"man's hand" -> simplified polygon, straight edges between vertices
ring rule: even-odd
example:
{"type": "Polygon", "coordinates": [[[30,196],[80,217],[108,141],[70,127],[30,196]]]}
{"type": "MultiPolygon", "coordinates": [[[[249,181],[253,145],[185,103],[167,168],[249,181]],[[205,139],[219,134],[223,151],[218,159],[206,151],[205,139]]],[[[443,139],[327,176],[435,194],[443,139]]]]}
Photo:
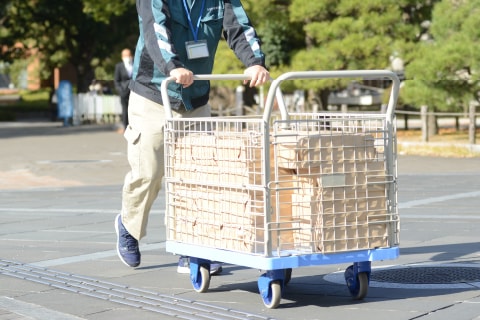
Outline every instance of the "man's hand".
{"type": "Polygon", "coordinates": [[[268,70],[267,70],[263,67],[259,65],[255,65],[248,68],[243,73],[249,76],[250,76],[250,80],[246,80],[245,79],[244,84],[246,84],[250,81],[250,87],[253,87],[262,85],[271,78],[270,77],[268,70]]]}
{"type": "Polygon", "coordinates": [[[175,78],[177,84],[181,84],[185,88],[189,86],[193,83],[193,72],[185,68],[175,68],[177,69],[173,69],[170,73],[170,76],[175,78]]]}

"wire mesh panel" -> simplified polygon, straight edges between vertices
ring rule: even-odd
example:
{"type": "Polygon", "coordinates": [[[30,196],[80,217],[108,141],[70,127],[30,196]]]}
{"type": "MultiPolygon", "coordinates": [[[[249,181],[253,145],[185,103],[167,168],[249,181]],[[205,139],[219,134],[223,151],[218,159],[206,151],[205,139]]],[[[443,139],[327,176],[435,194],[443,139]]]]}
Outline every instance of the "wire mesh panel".
{"type": "Polygon", "coordinates": [[[260,119],[231,119],[208,118],[208,120],[196,119],[173,119],[168,121],[165,133],[167,205],[167,239],[186,243],[236,251],[255,253],[264,252],[265,236],[265,200],[268,195],[265,187],[265,127],[260,119]]]}
{"type": "MultiPolygon", "coordinates": [[[[290,202],[290,208],[276,214],[282,216],[286,212],[291,212],[291,229],[280,231],[292,233],[288,237],[294,240],[290,246],[297,254],[306,253],[328,253],[390,247],[398,245],[398,219],[395,194],[396,194],[396,170],[395,157],[385,155],[394,151],[395,136],[393,132],[394,128],[388,128],[384,114],[362,114],[327,113],[323,114],[292,114],[289,120],[274,121],[271,142],[274,146],[274,170],[289,169],[294,172],[290,202]]],[[[272,194],[278,192],[273,189],[272,194]]]]}
{"type": "Polygon", "coordinates": [[[176,119],[168,120],[165,133],[167,206],[167,239],[189,244],[256,254],[281,256],[294,254],[327,253],[390,247],[398,244],[398,220],[396,202],[396,168],[395,157],[387,157],[386,153],[393,153],[395,140],[394,128],[388,128],[384,114],[291,114],[288,120],[272,119],[272,123],[266,124],[259,118],[234,118],[176,119]]]}

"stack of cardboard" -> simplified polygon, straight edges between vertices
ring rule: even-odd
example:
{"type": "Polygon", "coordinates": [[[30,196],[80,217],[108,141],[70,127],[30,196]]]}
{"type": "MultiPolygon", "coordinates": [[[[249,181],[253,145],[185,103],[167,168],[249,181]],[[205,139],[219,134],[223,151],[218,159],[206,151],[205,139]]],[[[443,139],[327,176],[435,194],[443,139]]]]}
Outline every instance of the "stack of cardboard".
{"type": "Polygon", "coordinates": [[[261,206],[263,210],[263,199],[254,199],[254,195],[233,189],[225,189],[213,187],[202,187],[198,185],[176,185],[171,200],[175,210],[171,221],[170,238],[179,241],[192,244],[238,251],[255,252],[260,244],[257,240],[256,234],[263,225],[263,216],[257,213],[261,206]]]}
{"type": "Polygon", "coordinates": [[[174,177],[192,181],[208,182],[212,184],[223,185],[257,185],[262,183],[262,149],[259,141],[248,134],[236,136],[232,134],[228,135],[214,134],[202,134],[200,133],[187,135],[177,139],[175,147],[173,163],[174,177]]]}
{"type": "Polygon", "coordinates": [[[270,155],[270,180],[266,182],[264,166],[263,139],[258,133],[241,132],[235,133],[216,132],[212,134],[191,134],[177,139],[172,157],[174,182],[170,186],[169,231],[169,239],[186,243],[237,251],[259,253],[264,252],[267,235],[266,215],[270,215],[271,244],[273,250],[292,250],[302,253],[320,252],[327,253],[383,247],[388,247],[389,216],[387,209],[385,162],[377,153],[379,149],[373,136],[366,134],[358,134],[289,132],[272,137],[272,144],[268,146],[270,155]],[[270,206],[265,212],[266,188],[270,190],[270,206]]]}
{"type": "Polygon", "coordinates": [[[297,173],[292,203],[293,232],[295,248],[302,251],[326,253],[383,247],[388,246],[388,217],[386,207],[386,181],[384,161],[378,159],[372,136],[359,134],[345,135],[328,133],[315,135],[297,135],[287,134],[278,138],[278,165],[293,169],[297,173]]]}
{"type": "MultiPolygon", "coordinates": [[[[178,241],[224,249],[247,252],[263,252],[266,239],[265,228],[265,202],[264,159],[261,136],[245,132],[224,134],[216,132],[215,134],[191,134],[177,139],[173,159],[173,176],[177,181],[170,192],[170,207],[175,209],[169,215],[169,238],[178,241]]],[[[291,226],[291,198],[294,175],[292,169],[271,170],[271,186],[279,190],[272,192],[271,203],[271,212],[272,244],[274,249],[293,247],[293,236],[291,226]]],[[[273,157],[273,147],[269,152],[273,157]]]]}

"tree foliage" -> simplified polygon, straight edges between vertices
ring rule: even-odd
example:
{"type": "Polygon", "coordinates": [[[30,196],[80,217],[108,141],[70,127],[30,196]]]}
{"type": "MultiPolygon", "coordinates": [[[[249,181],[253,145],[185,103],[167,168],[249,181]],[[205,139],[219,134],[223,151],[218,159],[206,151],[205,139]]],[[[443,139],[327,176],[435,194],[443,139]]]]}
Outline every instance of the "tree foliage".
{"type": "Polygon", "coordinates": [[[480,21],[477,17],[480,13],[480,0],[443,0],[433,9],[432,20],[429,32],[430,37],[417,46],[417,53],[411,63],[406,68],[408,80],[402,90],[402,95],[407,102],[417,105],[426,105],[442,111],[457,111],[467,106],[473,100],[478,100],[480,60],[480,21]]]}
{"type": "MultiPolygon", "coordinates": [[[[303,23],[305,34],[305,47],[293,56],[291,67],[296,70],[341,70],[364,69],[384,69],[390,67],[389,63],[391,55],[407,56],[412,47],[410,44],[415,41],[419,23],[418,17],[414,14],[417,9],[423,7],[422,3],[431,1],[393,1],[371,0],[329,0],[313,2],[309,0],[293,0],[290,6],[290,17],[292,21],[303,23]],[[411,7],[415,5],[415,10],[411,7]]],[[[333,81],[325,81],[323,86],[329,88],[344,86],[345,82],[333,81]]],[[[312,82],[311,86],[319,86],[312,82]]]]}
{"type": "Polygon", "coordinates": [[[60,67],[68,63],[74,65],[77,71],[79,91],[83,91],[94,77],[95,61],[107,61],[114,53],[117,57],[123,45],[132,47],[132,35],[137,24],[134,1],[122,1],[131,5],[121,8],[117,5],[111,5],[109,0],[10,0],[0,8],[4,15],[0,20],[0,33],[2,37],[2,42],[9,51],[3,51],[0,60],[13,60],[21,57],[25,58],[34,54],[40,59],[41,70],[39,74],[41,78],[48,79],[54,67],[60,67]]]}
{"type": "MultiPolygon", "coordinates": [[[[407,80],[400,96],[406,102],[416,106],[423,104],[432,105],[445,110],[461,105],[475,97],[478,90],[478,81],[480,54],[480,21],[477,17],[479,12],[480,0],[314,0],[242,0],[244,5],[262,40],[262,47],[267,56],[267,63],[273,77],[287,71],[322,70],[379,69],[390,68],[391,57],[401,57],[405,64],[407,80]]],[[[0,3],[0,38],[4,49],[0,53],[1,61],[12,61],[24,58],[35,49],[42,62],[42,78],[47,78],[54,67],[70,63],[77,67],[80,91],[94,77],[93,70],[101,66],[107,74],[113,74],[113,66],[122,47],[129,47],[133,49],[138,35],[138,25],[135,4],[135,0],[121,0],[114,2],[103,0],[7,0],[0,3]],[[15,45],[22,42],[23,48],[15,45]]],[[[242,73],[244,67],[223,41],[219,46],[213,73],[242,73]]],[[[328,91],[345,87],[346,80],[296,82],[292,84],[325,97],[328,91]]]]}
{"type": "Polygon", "coordinates": [[[124,0],[110,1],[88,0],[82,0],[84,6],[83,11],[85,14],[92,15],[95,20],[98,21],[103,22],[108,24],[112,16],[121,16],[126,12],[135,9],[135,0],[124,0]]]}
{"type": "MultiPolygon", "coordinates": [[[[266,64],[274,74],[276,69],[289,69],[284,66],[289,65],[293,51],[303,47],[303,41],[302,26],[297,23],[290,23],[288,7],[290,1],[283,0],[244,0],[242,2],[260,37],[262,44],[262,49],[266,56],[266,64]]],[[[239,73],[243,72],[243,65],[235,57],[233,53],[224,43],[220,43],[219,49],[217,53],[214,72],[217,73],[239,73]]]]}

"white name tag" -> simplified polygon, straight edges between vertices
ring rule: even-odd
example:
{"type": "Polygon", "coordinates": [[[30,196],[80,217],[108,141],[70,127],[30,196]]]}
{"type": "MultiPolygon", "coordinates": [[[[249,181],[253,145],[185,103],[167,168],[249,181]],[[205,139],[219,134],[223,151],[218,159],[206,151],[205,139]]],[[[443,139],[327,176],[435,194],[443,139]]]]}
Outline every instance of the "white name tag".
{"type": "Polygon", "coordinates": [[[208,49],[207,42],[206,40],[200,40],[198,41],[192,41],[186,42],[186,47],[187,55],[189,59],[193,59],[204,58],[209,57],[209,53],[208,49]]]}

